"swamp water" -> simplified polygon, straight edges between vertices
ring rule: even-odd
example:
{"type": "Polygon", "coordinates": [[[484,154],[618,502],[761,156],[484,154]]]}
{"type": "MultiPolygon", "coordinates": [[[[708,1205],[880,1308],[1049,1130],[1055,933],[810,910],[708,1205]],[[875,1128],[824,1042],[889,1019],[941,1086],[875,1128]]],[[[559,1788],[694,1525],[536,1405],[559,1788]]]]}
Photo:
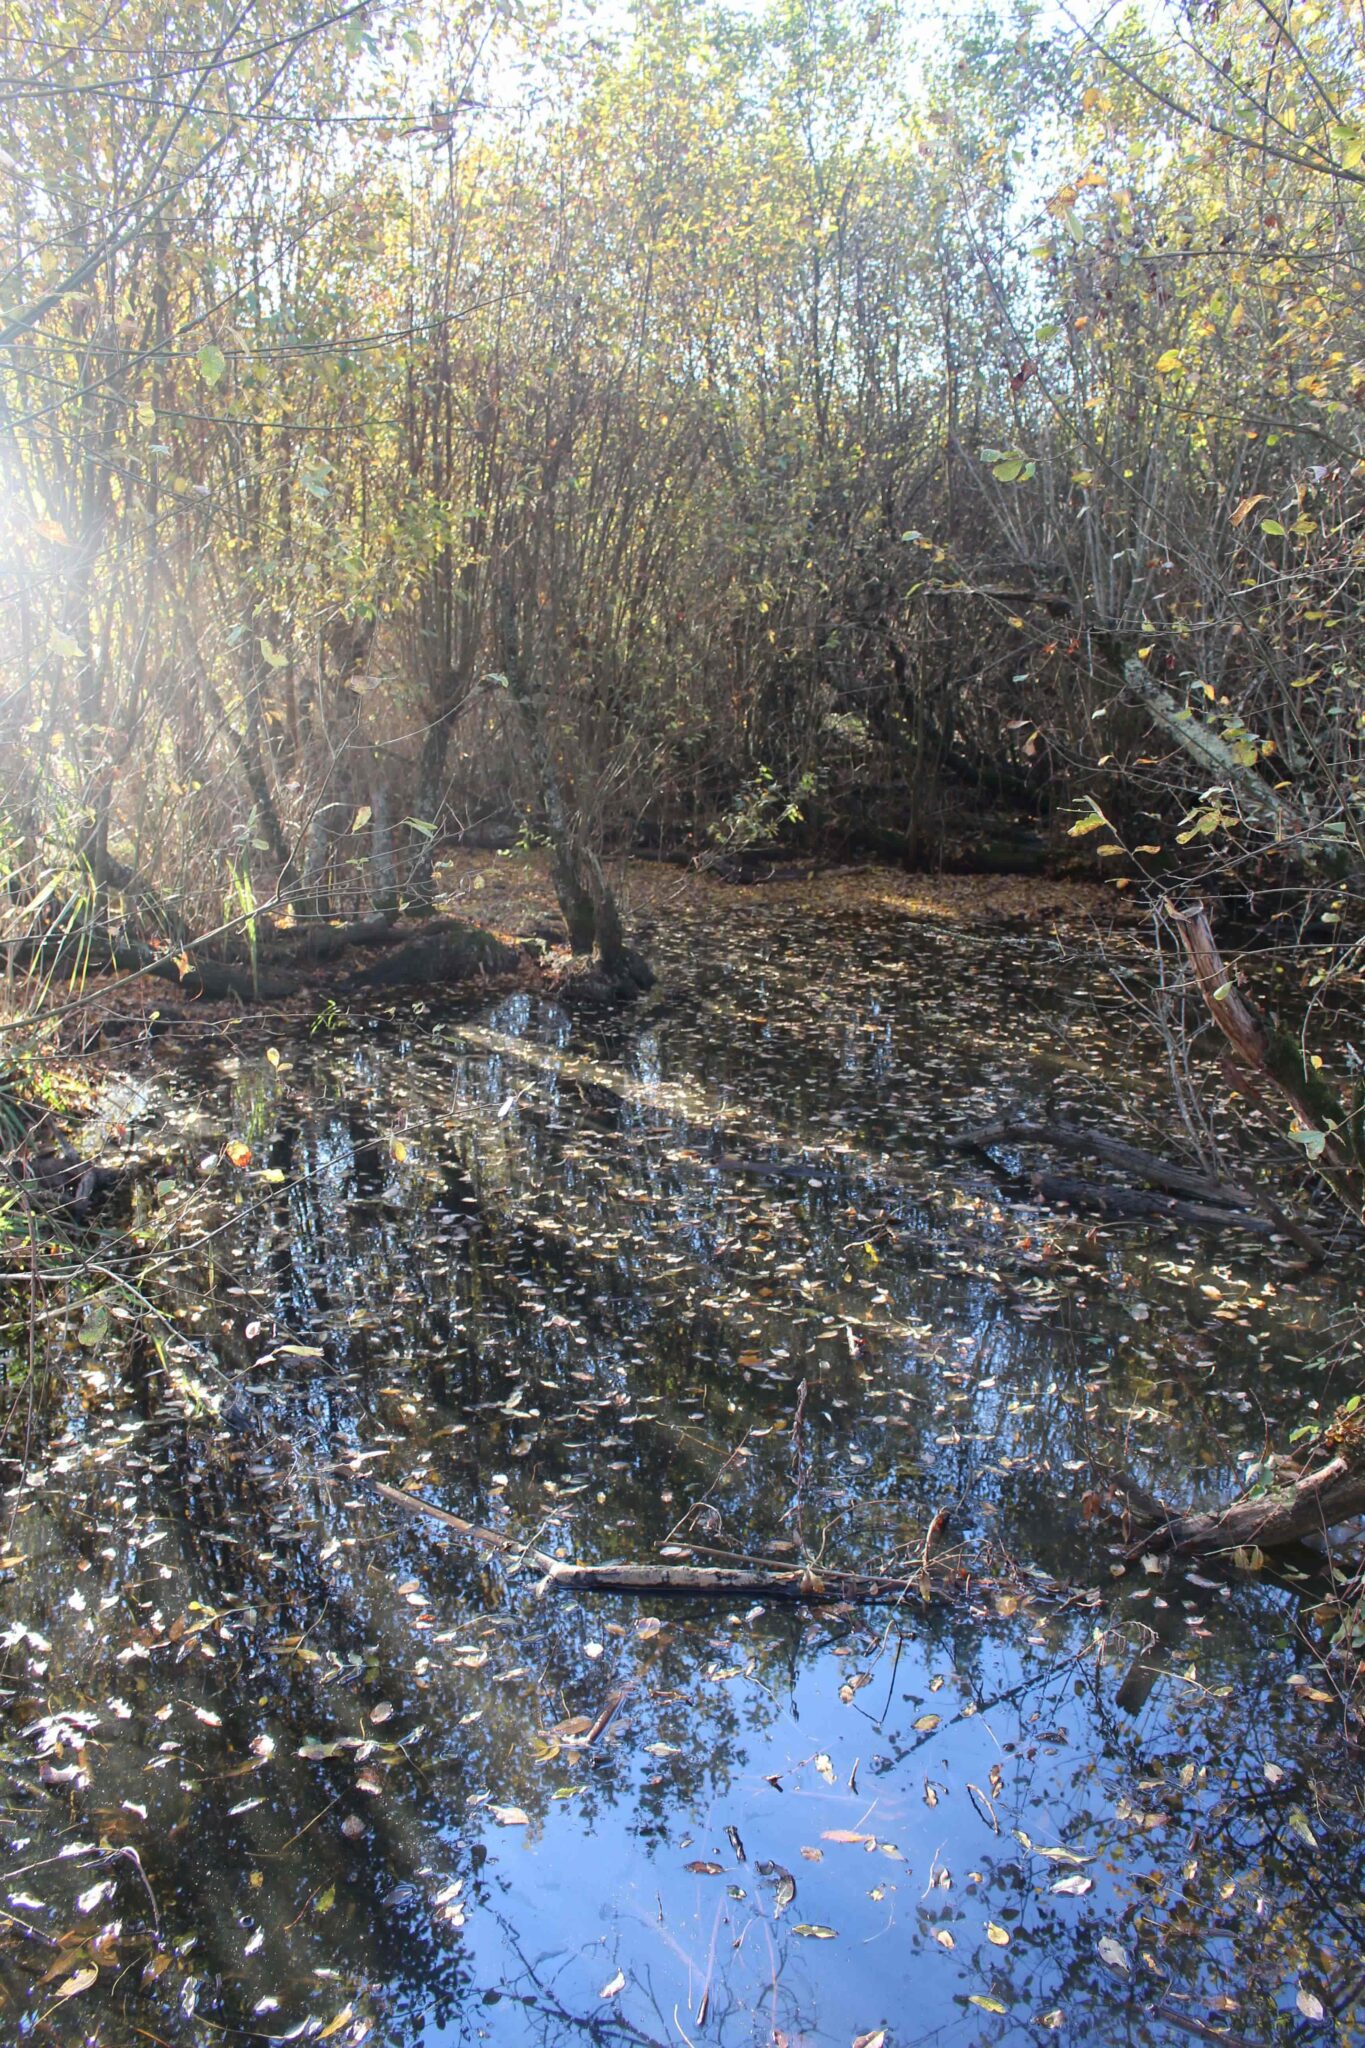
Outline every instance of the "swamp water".
{"type": "Polygon", "coordinates": [[[342,1032],[271,1041],[251,1023],[209,1066],[171,1062],[152,1085],[171,1158],[142,1219],[155,1241],[146,1294],[178,1317],[120,1382],[103,1356],[134,1304],[112,1288],[69,1344],[66,1419],[5,1504],[0,2038],[123,2047],[313,2038],[342,2043],[887,2044],[1360,2041],[1362,1796],[1302,1596],[1259,1575],[1116,1568],[1115,1526],[1086,1514],[1086,1453],[1107,1445],[1173,1499],[1208,1498],[1238,1483],[1236,1456],[1343,1391],[1314,1363],[1352,1303],[1342,1283],[1296,1274],[1291,1249],[1103,1226],[1012,1202],[945,1138],[988,1117],[1060,1114],[1149,1135],[1163,1086],[1104,960],[1074,933],[949,928],[876,907],[725,891],[660,922],[660,990],[629,1016],[577,1021],[527,993],[443,1010],[408,993],[342,1032]],[[579,1559],[757,1556],[906,1574],[901,1604],[842,1609],[568,1593],[369,1490],[367,1473],[526,1542],[579,1559]]]}

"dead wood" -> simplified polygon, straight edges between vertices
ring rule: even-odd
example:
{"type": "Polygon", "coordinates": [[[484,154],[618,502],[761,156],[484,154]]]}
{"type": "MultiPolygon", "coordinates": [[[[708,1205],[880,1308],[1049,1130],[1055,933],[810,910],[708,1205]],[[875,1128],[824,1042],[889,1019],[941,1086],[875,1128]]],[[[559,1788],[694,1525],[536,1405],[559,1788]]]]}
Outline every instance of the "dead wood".
{"type": "Polygon", "coordinates": [[[1048,1204],[1064,1204],[1116,1219],[1169,1221],[1190,1228],[1222,1232],[1232,1226],[1265,1237],[1279,1234],[1277,1225],[1255,1212],[1184,1200],[1151,1190],[1125,1188],[1039,1172],[1029,1178],[1030,1191],[1048,1204]]]}
{"type": "Polygon", "coordinates": [[[1152,1186],[1177,1195],[1236,1209],[1254,1207],[1255,1197],[1246,1190],[1166,1160],[1105,1133],[1061,1123],[1016,1120],[979,1127],[964,1134],[964,1141],[978,1147],[1005,1144],[1036,1144],[1075,1156],[1090,1156],[1152,1186]]]}
{"type": "Polygon", "coordinates": [[[1115,1218],[1164,1220],[1195,1229],[1222,1231],[1231,1225],[1261,1236],[1285,1235],[1318,1261],[1323,1249],[1309,1231],[1252,1191],[1216,1179],[1100,1132],[1060,1123],[1015,1120],[977,1127],[964,1133],[954,1142],[986,1157],[995,1172],[1002,1171],[989,1150],[1002,1145],[1037,1145],[1076,1156],[1090,1156],[1162,1192],[1156,1193],[1036,1172],[1029,1179],[1029,1191],[1045,1201],[1064,1203],[1115,1218]]]}
{"type": "Polygon", "coordinates": [[[1145,1531],[1129,1548],[1128,1555],[1135,1558],[1145,1552],[1190,1555],[1255,1548],[1263,1550],[1281,1548],[1315,1535],[1324,1536],[1333,1526],[1365,1513],[1365,1473],[1354,1470],[1346,1457],[1338,1455],[1286,1485],[1238,1499],[1220,1508],[1206,1511],[1175,1513],[1122,1474],[1109,1474],[1110,1486],[1123,1500],[1132,1522],[1145,1531]]]}
{"type": "Polygon", "coordinates": [[[532,1567],[542,1574],[540,1592],[552,1584],[569,1590],[712,1597],[760,1597],[809,1603],[900,1602],[913,1588],[921,1589],[923,1576],[878,1578],[859,1574],[774,1567],[770,1570],[643,1563],[575,1563],[555,1558],[510,1536],[478,1526],[425,1500],[371,1478],[369,1487],[408,1512],[424,1515],[510,1559],[515,1567],[532,1567]]]}
{"type": "Polygon", "coordinates": [[[1348,1136],[1348,1120],[1326,1083],[1310,1068],[1300,1044],[1289,1034],[1266,1024],[1240,991],[1221,956],[1203,903],[1195,903],[1183,911],[1172,908],[1170,913],[1210,1015],[1240,1063],[1254,1077],[1273,1086],[1292,1109],[1297,1133],[1306,1140],[1305,1153],[1338,1198],[1358,1218],[1365,1209],[1365,1178],[1348,1136]]]}

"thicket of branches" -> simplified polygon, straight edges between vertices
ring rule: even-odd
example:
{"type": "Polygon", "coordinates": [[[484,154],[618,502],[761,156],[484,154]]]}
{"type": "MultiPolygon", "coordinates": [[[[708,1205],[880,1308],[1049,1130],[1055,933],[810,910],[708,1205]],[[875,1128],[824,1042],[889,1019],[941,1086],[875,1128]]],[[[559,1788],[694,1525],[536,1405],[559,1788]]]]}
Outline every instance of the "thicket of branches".
{"type": "Polygon", "coordinates": [[[1361,402],[1365,397],[1365,18],[1357,5],[1245,0],[1043,35],[1026,11],[952,22],[926,48],[918,11],[857,0],[779,0],[761,15],[647,0],[615,38],[521,8],[133,0],[119,11],[16,0],[0,31],[0,787],[13,918],[134,918],[169,944],[267,904],[294,918],[424,901],[439,835],[485,822],[540,825],[549,759],[580,830],[620,843],[762,837],[797,811],[810,834],[933,857],[989,813],[1064,831],[1088,818],[1115,874],[1165,874],[1212,864],[1343,933],[1330,971],[1348,970],[1362,852],[1361,402]]]}

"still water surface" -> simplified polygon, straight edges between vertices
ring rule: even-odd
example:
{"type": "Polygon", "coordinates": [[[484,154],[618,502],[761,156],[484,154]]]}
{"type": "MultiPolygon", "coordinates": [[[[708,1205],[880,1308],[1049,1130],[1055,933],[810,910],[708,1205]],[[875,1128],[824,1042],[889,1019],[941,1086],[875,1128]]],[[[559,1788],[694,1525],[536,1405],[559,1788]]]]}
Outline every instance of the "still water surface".
{"type": "Polygon", "coordinates": [[[988,1117],[1064,1114],[1129,1132],[1166,1114],[1151,1046],[1083,936],[917,924],[895,911],[734,892],[660,926],[661,990],[629,1017],[580,1021],[526,993],[444,1010],[408,995],[346,1030],[166,1069],[154,1089],[171,1161],[144,1205],[162,1350],[70,1345],[66,1419],[6,1505],[2,2036],[182,2048],[261,2039],[494,2044],[914,2044],[1360,2041],[1361,1789],[1301,1595],[1256,1576],[1118,1569],[1118,1530],[1086,1502],[1088,1454],[1108,1447],[1174,1498],[1212,1497],[1330,1375],[1313,1367],[1350,1301],[1345,1284],[1296,1274],[1290,1248],[1102,1227],[1013,1201],[947,1137],[988,1117]],[[535,1575],[372,1494],[368,1473],[504,1533],[577,1558],[746,1555],[906,1573],[905,1601],[857,1611],[538,1592],[535,1575]]]}

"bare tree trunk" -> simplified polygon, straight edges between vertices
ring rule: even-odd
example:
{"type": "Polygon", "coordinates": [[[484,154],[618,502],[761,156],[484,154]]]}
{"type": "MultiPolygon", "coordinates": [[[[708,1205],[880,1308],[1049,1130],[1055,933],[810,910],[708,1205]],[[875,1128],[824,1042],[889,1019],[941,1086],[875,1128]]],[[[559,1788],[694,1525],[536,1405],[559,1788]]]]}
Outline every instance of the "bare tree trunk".
{"type": "Polygon", "coordinates": [[[531,758],[552,852],[552,875],[573,951],[581,956],[595,952],[609,974],[619,969],[626,951],[617,904],[595,854],[583,845],[567,811],[545,733],[541,700],[525,665],[510,586],[504,585],[502,596],[503,671],[510,696],[518,712],[531,758]]]}

